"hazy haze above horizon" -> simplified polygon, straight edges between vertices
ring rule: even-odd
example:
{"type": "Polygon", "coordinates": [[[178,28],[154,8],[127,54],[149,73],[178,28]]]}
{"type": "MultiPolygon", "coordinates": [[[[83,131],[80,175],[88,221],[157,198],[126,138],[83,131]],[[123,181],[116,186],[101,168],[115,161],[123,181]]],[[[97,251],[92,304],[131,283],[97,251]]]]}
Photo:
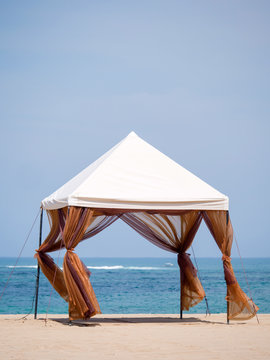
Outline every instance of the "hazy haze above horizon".
{"type": "MultiPolygon", "coordinates": [[[[270,3],[266,1],[122,1],[0,1],[0,82],[1,236],[2,250],[0,256],[17,256],[36,215],[42,200],[99,157],[132,131],[221,192],[229,196],[231,218],[242,257],[270,257],[270,246],[268,224],[270,215],[269,200],[270,110],[269,106],[270,82],[270,3]]],[[[146,241],[120,220],[103,232],[78,246],[76,251],[80,256],[95,257],[172,256],[146,241]]],[[[204,257],[221,255],[205,226],[199,230],[194,242],[196,256],[204,257]]],[[[38,220],[22,256],[31,256],[38,245],[38,220]]],[[[43,236],[48,232],[48,225],[45,221],[43,236]]],[[[235,244],[231,255],[237,256],[235,244]]]]}

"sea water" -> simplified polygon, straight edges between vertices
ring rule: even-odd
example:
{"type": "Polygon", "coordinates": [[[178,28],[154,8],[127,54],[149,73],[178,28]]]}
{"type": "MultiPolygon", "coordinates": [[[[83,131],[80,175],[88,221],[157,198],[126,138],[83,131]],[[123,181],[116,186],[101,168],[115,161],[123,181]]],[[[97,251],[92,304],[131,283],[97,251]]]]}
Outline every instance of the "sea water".
{"type": "MultiPolygon", "coordinates": [[[[122,313],[126,314],[135,313],[179,313],[179,268],[176,261],[176,257],[168,258],[81,258],[92,273],[90,279],[103,314],[122,313]]],[[[0,314],[26,313],[33,312],[33,308],[37,269],[36,260],[32,258],[21,258],[14,269],[16,258],[0,258],[0,296],[3,292],[0,302],[0,314]]],[[[253,300],[260,309],[260,313],[270,313],[270,258],[247,258],[242,260],[245,272],[240,259],[231,259],[239,284],[248,296],[252,296],[253,300]]],[[[226,287],[224,279],[223,268],[221,259],[211,258],[198,258],[197,263],[199,270],[199,275],[207,297],[211,313],[226,313],[226,287]]],[[[67,303],[54,291],[45,276],[41,272],[39,291],[38,313],[68,313],[67,303]]],[[[204,299],[201,303],[190,309],[190,313],[203,313],[207,310],[204,299]]],[[[62,267],[62,258],[58,263],[62,267]]]]}

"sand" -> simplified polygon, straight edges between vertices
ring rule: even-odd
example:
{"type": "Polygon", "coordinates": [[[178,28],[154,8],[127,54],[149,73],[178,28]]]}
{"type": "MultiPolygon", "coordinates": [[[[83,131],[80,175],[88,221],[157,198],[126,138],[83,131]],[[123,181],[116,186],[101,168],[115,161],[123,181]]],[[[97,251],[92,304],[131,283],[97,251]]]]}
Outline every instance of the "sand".
{"type": "Polygon", "coordinates": [[[48,322],[44,322],[44,315],[40,315],[37,321],[31,315],[25,320],[21,319],[22,315],[0,315],[0,359],[25,359],[30,360],[71,359],[75,360],[86,359],[156,359],[238,359],[270,359],[270,314],[259,315],[260,324],[258,326],[256,318],[248,321],[226,323],[226,314],[221,314],[208,316],[202,315],[185,315],[184,320],[179,320],[176,315],[121,315],[99,315],[87,322],[76,321],[69,327],[67,316],[63,315],[48,315],[48,322]]]}

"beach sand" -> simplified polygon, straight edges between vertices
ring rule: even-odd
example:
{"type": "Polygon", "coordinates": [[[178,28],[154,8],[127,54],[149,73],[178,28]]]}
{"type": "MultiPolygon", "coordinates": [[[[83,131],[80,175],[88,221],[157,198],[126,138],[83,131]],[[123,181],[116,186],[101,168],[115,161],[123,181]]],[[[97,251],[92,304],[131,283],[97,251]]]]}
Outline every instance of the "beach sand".
{"type": "Polygon", "coordinates": [[[48,321],[44,322],[45,315],[39,315],[38,320],[34,320],[32,315],[23,320],[21,315],[0,315],[0,359],[56,360],[69,359],[77,360],[84,359],[161,359],[238,359],[270,359],[270,314],[258,315],[260,323],[258,326],[256,318],[247,321],[239,322],[232,321],[227,326],[225,314],[216,314],[209,316],[194,314],[184,314],[184,319],[180,320],[178,315],[145,315],[102,315],[93,317],[89,322],[75,321],[69,327],[67,315],[48,315],[48,321]]]}

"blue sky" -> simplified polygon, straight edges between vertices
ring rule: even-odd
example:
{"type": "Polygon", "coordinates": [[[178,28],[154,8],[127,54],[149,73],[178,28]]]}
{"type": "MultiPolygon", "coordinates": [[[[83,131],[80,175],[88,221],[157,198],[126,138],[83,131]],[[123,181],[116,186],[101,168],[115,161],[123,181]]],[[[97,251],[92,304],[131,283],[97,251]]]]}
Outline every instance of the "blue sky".
{"type": "MultiPolygon", "coordinates": [[[[92,162],[133,130],[144,139],[230,198],[230,213],[242,256],[270,256],[269,228],[269,162],[270,148],[269,101],[270,5],[267,1],[35,1],[0,1],[0,90],[1,230],[1,256],[17,256],[40,205],[40,201],[92,162]]],[[[124,224],[120,222],[77,248],[78,254],[88,256],[170,256],[141,238],[124,224]]],[[[202,228],[195,239],[194,248],[197,256],[220,256],[217,247],[207,230],[202,228]]],[[[35,227],[23,255],[32,256],[38,240],[38,226],[35,227]]],[[[45,223],[44,236],[49,227],[45,223]]],[[[232,255],[238,255],[234,246],[232,255]]]]}

